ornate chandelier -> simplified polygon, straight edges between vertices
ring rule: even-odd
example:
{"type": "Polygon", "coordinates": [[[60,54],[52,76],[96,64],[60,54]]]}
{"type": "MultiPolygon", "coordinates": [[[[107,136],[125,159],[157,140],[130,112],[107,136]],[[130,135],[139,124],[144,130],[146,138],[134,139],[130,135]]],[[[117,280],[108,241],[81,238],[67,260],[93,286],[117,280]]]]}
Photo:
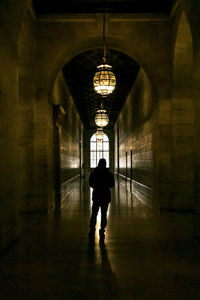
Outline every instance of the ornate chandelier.
{"type": "Polygon", "coordinates": [[[96,92],[104,97],[108,96],[110,94],[114,91],[116,84],[116,79],[114,73],[110,70],[112,70],[112,67],[110,65],[106,64],[102,64],[98,66],[97,67],[97,72],[96,72],[94,77],[93,80],[94,89],[96,92]]]}
{"type": "Polygon", "coordinates": [[[110,94],[114,91],[116,84],[116,79],[114,74],[112,71],[112,66],[106,64],[106,52],[105,33],[105,14],[103,14],[103,35],[104,49],[103,64],[97,66],[97,71],[94,76],[93,81],[94,89],[96,92],[104,97],[108,96],[110,94]]]}
{"type": "Polygon", "coordinates": [[[107,114],[105,109],[103,109],[103,104],[101,104],[101,106],[99,110],[98,109],[95,117],[95,122],[98,127],[105,127],[109,122],[109,118],[107,114]]]}
{"type": "Polygon", "coordinates": [[[97,140],[98,141],[102,141],[103,139],[104,133],[103,132],[103,128],[98,128],[95,135],[97,140]]]}

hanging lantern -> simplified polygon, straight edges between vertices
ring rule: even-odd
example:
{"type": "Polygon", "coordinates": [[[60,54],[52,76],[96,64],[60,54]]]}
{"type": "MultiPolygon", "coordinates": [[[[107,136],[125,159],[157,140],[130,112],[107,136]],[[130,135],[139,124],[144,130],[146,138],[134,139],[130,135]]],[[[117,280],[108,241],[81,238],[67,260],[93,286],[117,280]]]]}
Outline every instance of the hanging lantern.
{"type": "Polygon", "coordinates": [[[112,72],[112,68],[110,65],[106,64],[102,64],[97,67],[97,71],[94,76],[93,80],[94,90],[99,94],[105,97],[106,96],[110,94],[114,91],[116,84],[116,79],[114,73],[112,72]]]}
{"type": "Polygon", "coordinates": [[[109,118],[107,114],[105,108],[104,110],[102,106],[101,105],[101,109],[98,110],[95,117],[95,122],[98,127],[105,127],[109,122],[109,118]]]}
{"type": "Polygon", "coordinates": [[[112,93],[114,91],[116,84],[116,78],[113,72],[112,71],[112,66],[108,65],[106,62],[106,50],[105,31],[105,12],[103,15],[103,39],[104,47],[103,64],[97,66],[97,71],[94,76],[93,81],[94,90],[99,94],[105,97],[112,93]]]}
{"type": "Polygon", "coordinates": [[[103,129],[104,128],[98,128],[95,135],[98,143],[98,141],[102,141],[104,136],[103,129]]]}

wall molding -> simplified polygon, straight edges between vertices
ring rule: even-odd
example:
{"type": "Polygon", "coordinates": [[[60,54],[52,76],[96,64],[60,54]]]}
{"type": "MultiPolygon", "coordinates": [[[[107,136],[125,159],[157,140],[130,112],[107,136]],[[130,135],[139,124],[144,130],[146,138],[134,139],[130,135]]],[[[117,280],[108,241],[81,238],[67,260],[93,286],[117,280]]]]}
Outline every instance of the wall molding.
{"type": "Polygon", "coordinates": [[[61,203],[62,203],[69,199],[70,196],[77,187],[77,184],[80,184],[80,174],[77,174],[77,175],[66,181],[61,184],[61,203]]]}
{"type": "Polygon", "coordinates": [[[149,191],[153,191],[153,188],[150,187],[139,182],[134,180],[135,179],[129,179],[131,178],[127,177],[126,176],[119,173],[119,177],[120,176],[126,180],[127,180],[133,183],[141,186],[145,188],[151,190],[149,191]]]}
{"type": "Polygon", "coordinates": [[[119,173],[118,176],[124,181],[127,186],[126,187],[129,192],[133,194],[133,196],[137,198],[138,201],[145,205],[146,205],[150,206],[154,208],[158,208],[158,206],[154,201],[154,189],[150,187],[127,177],[122,174],[119,173]]]}

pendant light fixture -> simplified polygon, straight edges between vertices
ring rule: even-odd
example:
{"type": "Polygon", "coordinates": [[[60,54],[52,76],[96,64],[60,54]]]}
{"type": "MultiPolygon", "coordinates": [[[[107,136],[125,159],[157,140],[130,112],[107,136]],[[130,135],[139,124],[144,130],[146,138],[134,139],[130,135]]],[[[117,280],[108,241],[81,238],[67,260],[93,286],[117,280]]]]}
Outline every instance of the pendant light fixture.
{"type": "Polygon", "coordinates": [[[105,108],[104,110],[103,105],[102,102],[99,111],[98,109],[95,117],[95,122],[98,127],[105,127],[109,122],[109,118],[107,114],[105,108]]]}
{"type": "Polygon", "coordinates": [[[96,92],[104,97],[108,96],[110,94],[114,91],[116,84],[116,79],[114,74],[112,71],[112,66],[106,64],[106,51],[105,32],[105,13],[103,13],[103,35],[104,51],[103,62],[101,65],[97,66],[97,71],[94,76],[93,81],[94,89],[96,92]]]}
{"type": "Polygon", "coordinates": [[[95,134],[97,141],[102,141],[104,136],[103,130],[104,129],[100,127],[98,128],[97,129],[97,130],[95,134]]]}

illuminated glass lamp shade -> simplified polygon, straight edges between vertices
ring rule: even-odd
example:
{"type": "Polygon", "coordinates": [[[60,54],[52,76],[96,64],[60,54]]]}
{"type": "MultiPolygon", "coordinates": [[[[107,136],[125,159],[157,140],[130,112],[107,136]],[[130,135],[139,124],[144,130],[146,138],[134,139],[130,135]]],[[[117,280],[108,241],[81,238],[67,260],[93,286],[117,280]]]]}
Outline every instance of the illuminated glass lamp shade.
{"type": "Polygon", "coordinates": [[[95,135],[97,140],[98,141],[102,141],[104,136],[103,129],[104,128],[98,128],[95,135]]]}
{"type": "Polygon", "coordinates": [[[98,127],[105,127],[109,122],[109,118],[107,114],[106,115],[106,110],[102,109],[101,109],[97,111],[95,118],[95,122],[98,127]]]}
{"type": "Polygon", "coordinates": [[[112,68],[110,65],[106,64],[102,64],[97,67],[97,71],[94,76],[93,81],[94,89],[96,92],[104,97],[105,97],[113,92],[115,88],[116,84],[116,78],[113,72],[112,73],[112,68]]]}

